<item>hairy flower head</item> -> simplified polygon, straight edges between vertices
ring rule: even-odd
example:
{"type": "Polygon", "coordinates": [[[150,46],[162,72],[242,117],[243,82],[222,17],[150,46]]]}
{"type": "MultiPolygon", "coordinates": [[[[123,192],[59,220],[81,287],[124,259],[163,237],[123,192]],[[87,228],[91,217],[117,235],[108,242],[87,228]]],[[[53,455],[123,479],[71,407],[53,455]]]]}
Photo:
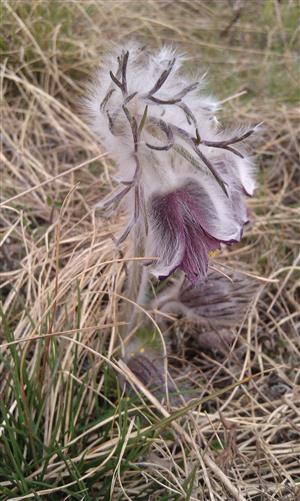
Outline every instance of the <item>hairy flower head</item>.
{"type": "Polygon", "coordinates": [[[215,118],[217,101],[203,94],[204,78],[200,76],[192,80],[183,73],[184,56],[176,54],[172,48],[164,47],[153,55],[132,43],[127,50],[120,50],[107,57],[97,75],[86,100],[91,126],[118,165],[120,189],[103,202],[103,207],[116,206],[124,199],[127,203],[130,220],[118,242],[123,242],[134,226],[140,230],[135,234],[144,240],[144,248],[147,255],[158,256],[151,264],[151,270],[157,277],[165,277],[177,268],[181,268],[193,283],[201,282],[207,275],[208,255],[220,247],[221,242],[232,243],[240,240],[244,225],[249,221],[243,198],[254,193],[253,166],[236,145],[253,133],[254,128],[235,133],[221,130],[215,118]]]}
{"type": "Polygon", "coordinates": [[[245,320],[246,314],[250,309],[259,287],[258,283],[252,278],[246,276],[241,273],[226,269],[226,276],[219,272],[210,270],[208,274],[208,280],[195,286],[191,285],[188,280],[183,277],[178,278],[158,293],[152,301],[151,307],[167,315],[159,315],[158,320],[162,329],[169,330],[168,318],[175,315],[179,318],[182,331],[186,333],[188,338],[193,340],[193,345],[203,350],[222,351],[232,343],[236,337],[236,329],[241,327],[245,320]]]}

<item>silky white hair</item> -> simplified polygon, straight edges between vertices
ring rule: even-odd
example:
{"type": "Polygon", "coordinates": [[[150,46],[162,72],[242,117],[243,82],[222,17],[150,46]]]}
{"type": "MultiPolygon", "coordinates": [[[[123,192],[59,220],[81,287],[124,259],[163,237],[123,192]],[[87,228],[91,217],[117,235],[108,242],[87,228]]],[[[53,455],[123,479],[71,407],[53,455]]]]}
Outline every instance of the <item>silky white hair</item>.
{"type": "MultiPolygon", "coordinates": [[[[194,125],[188,123],[184,112],[178,106],[150,103],[144,96],[154,85],[160,75],[168,66],[169,62],[176,58],[170,75],[156,95],[163,99],[176,95],[184,88],[191,84],[191,80],[182,73],[182,67],[188,58],[182,54],[176,54],[175,48],[164,46],[152,56],[146,50],[139,47],[136,43],[132,42],[127,48],[129,55],[127,69],[127,79],[128,95],[137,92],[136,97],[131,101],[128,107],[133,115],[142,118],[147,103],[149,107],[148,114],[157,119],[163,118],[167,122],[186,129],[191,135],[194,130],[194,125]]],[[[108,123],[107,108],[112,113],[122,111],[123,97],[119,89],[115,89],[109,100],[105,110],[100,106],[108,92],[115,87],[110,76],[110,71],[116,73],[118,65],[117,59],[123,51],[121,47],[105,57],[88,89],[88,94],[84,101],[89,123],[94,132],[106,149],[117,162],[120,176],[124,179],[128,179],[133,172],[132,145],[132,139],[130,127],[124,114],[120,113],[116,120],[116,135],[112,134],[108,123]]],[[[145,185],[154,184],[155,188],[159,188],[166,178],[168,188],[174,181],[174,168],[171,174],[169,167],[172,163],[175,168],[177,176],[183,175],[182,166],[186,162],[171,151],[162,153],[145,147],[145,142],[160,144],[149,132],[145,132],[139,147],[139,154],[145,167],[143,174],[150,182],[145,185]],[[153,177],[153,171],[151,167],[154,163],[168,167],[154,170],[157,178],[153,177]]],[[[197,118],[199,133],[209,139],[213,139],[215,126],[213,119],[217,106],[217,101],[209,95],[199,95],[199,90],[206,84],[203,75],[194,75],[193,82],[198,81],[199,85],[186,96],[184,100],[197,118]]]]}
{"type": "MultiPolygon", "coordinates": [[[[204,91],[206,84],[205,75],[195,71],[192,79],[184,70],[188,57],[169,46],[164,46],[153,54],[132,41],[125,49],[121,47],[107,54],[89,87],[84,103],[91,128],[117,164],[118,168],[118,179],[123,186],[133,181],[137,167],[137,154],[139,159],[139,180],[146,206],[154,193],[164,194],[176,189],[184,184],[187,178],[193,179],[201,186],[209,200],[210,216],[216,237],[226,241],[239,240],[240,228],[232,214],[232,204],[228,203],[228,196],[234,198],[234,193],[243,190],[245,194],[252,195],[255,187],[253,164],[240,148],[231,145],[240,142],[239,136],[246,137],[255,129],[225,132],[221,129],[215,115],[219,107],[216,99],[204,91]],[[145,123],[134,151],[132,116],[138,127],[145,117],[145,123]],[[223,165],[223,190],[216,169],[212,170],[214,165],[223,165]],[[170,130],[175,137],[172,147],[163,147],[170,139],[170,130]],[[126,70],[126,93],[120,87],[126,70]],[[216,147],[205,142],[226,145],[216,147]],[[195,144],[199,147],[200,157],[195,149],[195,144]],[[195,130],[199,141],[195,143],[195,130]],[[226,194],[225,184],[228,189],[226,194]]],[[[133,191],[125,188],[126,197],[129,211],[133,213],[136,202],[133,191]]]]}

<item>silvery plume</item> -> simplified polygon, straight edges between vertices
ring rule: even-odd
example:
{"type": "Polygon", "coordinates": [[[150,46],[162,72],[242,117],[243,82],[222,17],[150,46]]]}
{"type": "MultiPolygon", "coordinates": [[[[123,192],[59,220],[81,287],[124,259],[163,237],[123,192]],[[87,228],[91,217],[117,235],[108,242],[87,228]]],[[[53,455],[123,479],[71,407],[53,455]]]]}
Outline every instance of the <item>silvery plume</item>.
{"type": "Polygon", "coordinates": [[[90,125],[117,164],[119,189],[101,203],[104,209],[115,208],[123,201],[128,213],[128,223],[118,241],[123,242],[133,231],[135,239],[143,249],[144,255],[154,257],[149,264],[149,270],[159,278],[167,277],[177,269],[181,269],[192,284],[201,283],[207,276],[209,256],[223,244],[231,244],[240,241],[244,226],[248,221],[248,212],[245,205],[245,198],[252,195],[255,187],[253,166],[240,147],[240,142],[254,133],[255,127],[234,132],[222,130],[215,116],[219,102],[203,93],[204,77],[198,75],[192,79],[183,72],[187,58],[166,45],[153,54],[133,43],[125,49],[118,49],[105,58],[90,88],[85,103],[89,115],[90,125]]]}

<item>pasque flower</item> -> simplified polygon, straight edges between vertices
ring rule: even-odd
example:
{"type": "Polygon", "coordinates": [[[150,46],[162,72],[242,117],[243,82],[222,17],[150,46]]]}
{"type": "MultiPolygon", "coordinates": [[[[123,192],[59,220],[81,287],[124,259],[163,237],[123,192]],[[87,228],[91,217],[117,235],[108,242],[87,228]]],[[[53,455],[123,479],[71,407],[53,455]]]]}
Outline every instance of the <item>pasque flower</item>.
{"type": "Polygon", "coordinates": [[[164,47],[152,56],[147,50],[132,43],[126,51],[119,50],[105,59],[86,100],[92,127],[118,164],[120,189],[103,201],[103,208],[115,207],[124,200],[131,218],[119,240],[120,244],[135,227],[135,238],[142,240],[145,254],[157,257],[150,263],[150,269],[157,277],[166,277],[178,268],[182,269],[193,284],[204,280],[207,274],[209,254],[219,248],[221,243],[231,244],[240,241],[248,216],[244,198],[253,194],[254,186],[252,163],[236,145],[253,133],[255,128],[246,129],[238,132],[227,132],[221,129],[215,117],[218,106],[217,101],[203,93],[204,77],[192,80],[183,74],[183,64],[187,59],[169,47],[164,47]]]}
{"type": "Polygon", "coordinates": [[[224,204],[225,214],[219,213],[203,186],[194,179],[187,179],[185,183],[171,192],[160,194],[154,194],[149,204],[149,215],[152,234],[152,253],[159,256],[154,267],[155,272],[161,277],[166,277],[178,267],[182,269],[193,284],[206,277],[208,265],[208,257],[210,253],[220,248],[220,242],[229,243],[237,242],[241,237],[243,225],[247,222],[246,210],[243,215],[239,212],[243,209],[241,195],[237,192],[235,201],[230,197],[224,204]]]}
{"type": "Polygon", "coordinates": [[[181,319],[182,330],[187,332],[190,336],[194,337],[199,347],[206,349],[220,350],[224,344],[229,344],[235,337],[235,328],[241,326],[253,298],[258,289],[258,284],[255,280],[241,273],[226,268],[226,275],[209,269],[208,280],[194,286],[184,277],[174,280],[160,291],[152,301],[151,308],[167,314],[158,316],[158,321],[163,329],[166,328],[166,324],[173,315],[181,319]]]}

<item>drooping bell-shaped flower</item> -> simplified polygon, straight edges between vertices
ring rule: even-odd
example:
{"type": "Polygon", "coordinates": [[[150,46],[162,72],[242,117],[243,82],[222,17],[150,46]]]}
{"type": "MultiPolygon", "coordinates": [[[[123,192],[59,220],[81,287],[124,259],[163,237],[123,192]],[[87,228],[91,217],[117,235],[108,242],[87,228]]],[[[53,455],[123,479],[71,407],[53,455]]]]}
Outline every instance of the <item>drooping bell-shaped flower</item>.
{"type": "Polygon", "coordinates": [[[162,279],[178,268],[182,269],[193,284],[205,279],[207,274],[209,254],[220,248],[220,243],[230,243],[236,242],[241,238],[243,226],[247,221],[247,213],[241,214],[243,207],[240,194],[236,192],[236,199],[223,200],[223,213],[221,200],[217,206],[203,186],[194,179],[190,179],[175,190],[165,193],[153,195],[149,202],[149,216],[151,255],[159,256],[151,270],[162,279]]]}
{"type": "Polygon", "coordinates": [[[86,101],[92,127],[118,164],[120,188],[103,202],[103,207],[115,207],[124,199],[130,217],[128,225],[118,240],[122,243],[134,227],[138,229],[133,237],[142,239],[146,254],[155,258],[150,266],[151,271],[158,277],[165,277],[178,268],[182,269],[193,284],[203,281],[207,275],[208,255],[220,247],[221,242],[230,243],[239,241],[248,218],[244,198],[253,194],[254,185],[252,164],[235,145],[253,133],[254,128],[238,133],[227,133],[221,130],[215,116],[218,104],[214,99],[199,93],[204,84],[203,76],[194,81],[183,75],[182,64],[185,59],[182,55],[177,55],[172,48],[164,47],[157,53],[153,55],[132,43],[128,49],[111,55],[105,60],[86,101]]]}
{"type": "Polygon", "coordinates": [[[165,313],[167,315],[158,315],[157,319],[163,331],[171,327],[168,323],[174,314],[180,321],[180,329],[190,340],[195,349],[217,351],[221,352],[233,342],[236,337],[236,327],[240,328],[246,317],[246,313],[249,309],[259,287],[258,282],[252,278],[248,277],[241,273],[226,268],[226,275],[216,271],[209,270],[207,280],[194,286],[187,279],[182,276],[174,280],[160,291],[152,301],[151,305],[152,309],[165,313]]]}

